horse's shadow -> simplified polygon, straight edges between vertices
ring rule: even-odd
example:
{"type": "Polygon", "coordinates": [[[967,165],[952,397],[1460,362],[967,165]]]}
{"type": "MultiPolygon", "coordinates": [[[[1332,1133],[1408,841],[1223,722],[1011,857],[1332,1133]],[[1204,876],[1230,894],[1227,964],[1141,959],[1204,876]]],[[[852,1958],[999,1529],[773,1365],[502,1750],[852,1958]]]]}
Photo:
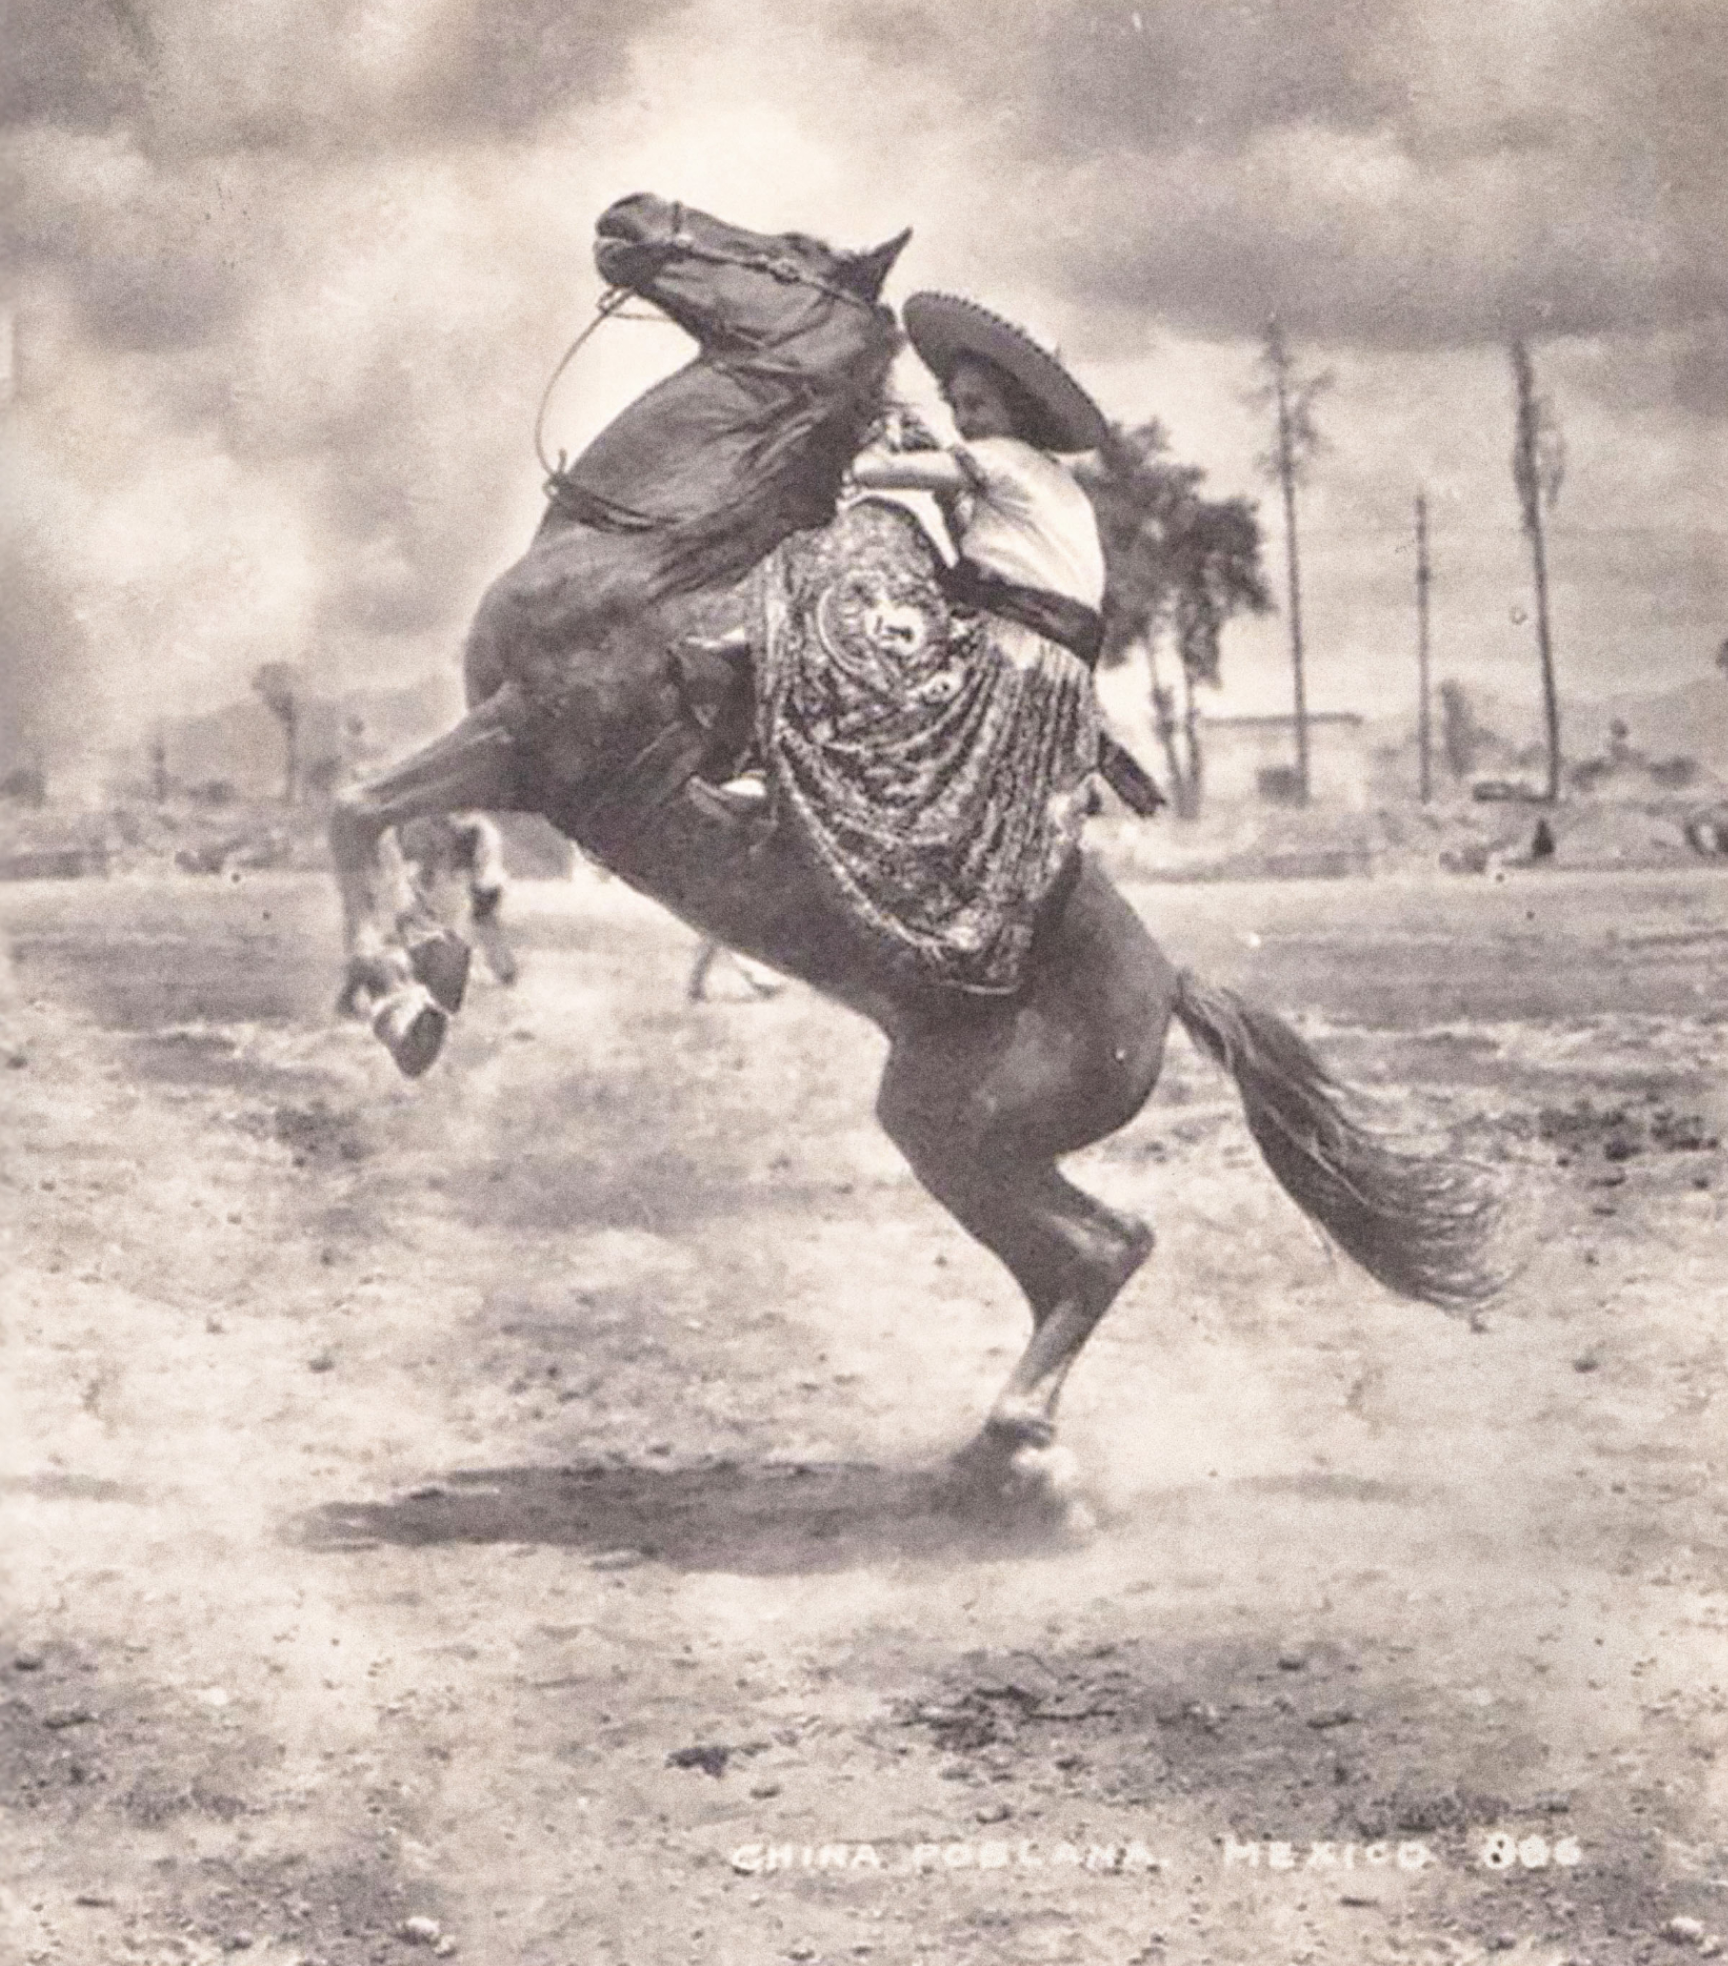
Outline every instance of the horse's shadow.
{"type": "Polygon", "coordinates": [[[612,1463],[459,1471],[389,1501],[328,1503],[298,1519],[293,1533],[304,1546],[330,1551],[469,1543],[547,1546],[583,1552],[609,1569],[654,1561],[684,1571],[789,1574],[837,1570],[896,1560],[931,1561],[1054,1553],[1071,1546],[1074,1532],[1066,1514],[1050,1509],[1016,1509],[958,1495],[946,1471],[848,1463],[717,1461],[667,1469],[612,1463]]]}

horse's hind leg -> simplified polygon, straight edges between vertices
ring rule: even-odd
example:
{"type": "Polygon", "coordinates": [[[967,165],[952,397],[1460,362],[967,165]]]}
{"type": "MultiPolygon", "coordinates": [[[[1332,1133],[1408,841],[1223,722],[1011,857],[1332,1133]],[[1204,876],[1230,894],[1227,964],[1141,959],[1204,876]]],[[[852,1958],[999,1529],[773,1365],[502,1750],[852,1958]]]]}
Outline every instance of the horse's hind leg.
{"type": "Polygon", "coordinates": [[[1085,1341],[1152,1247],[1149,1227],[1083,1193],[1056,1167],[1059,1157],[1112,1133],[1140,1109],[1157,1078],[1174,992],[1174,976],[1124,903],[1099,879],[1089,879],[1068,906],[1060,932],[1045,946],[1026,994],[1011,1005],[980,1009],[897,1031],[879,1097],[878,1115],[926,1188],[1011,1271],[1027,1298],[1034,1324],[1031,1339],[992,1408],[982,1434],[962,1459],[963,1471],[990,1485],[1001,1482],[1019,1450],[1051,1443],[1061,1387],[1085,1341]]]}
{"type": "Polygon", "coordinates": [[[986,1438],[998,1447],[1047,1446],[1054,1438],[1056,1408],[1064,1380],[1094,1328],[1150,1253],[1154,1242],[1152,1229],[1139,1219],[1105,1207],[1049,1168],[1038,1183],[1037,1201],[1044,1215],[1076,1247],[1069,1266],[1042,1303],[1032,1298],[1034,1333],[991,1409],[986,1425],[986,1438]]]}
{"type": "Polygon", "coordinates": [[[988,1487],[1000,1483],[1020,1449],[1048,1447],[1054,1441],[1057,1404],[1064,1381],[1088,1337],[1153,1246],[1150,1227],[1087,1196],[1060,1173],[1049,1155],[1040,1160],[996,1137],[994,1127],[944,1124],[928,1111],[929,1062],[915,1045],[899,1052],[886,1075],[878,1115],[926,1189],[1013,1273],[1027,1300],[1033,1323],[1031,1338],[995,1401],[979,1437],[960,1459],[961,1472],[988,1487]]]}
{"type": "Polygon", "coordinates": [[[386,773],[340,794],[328,832],[343,902],[347,966],[337,1009],[370,1011],[375,1031],[406,1076],[416,1076],[428,1069],[441,1048],[450,1013],[459,1003],[466,974],[466,945],[446,931],[405,942],[398,927],[404,891],[400,859],[384,847],[386,833],[406,821],[471,806],[504,810],[516,804],[515,695],[508,687],[466,715],[452,730],[386,773]]]}

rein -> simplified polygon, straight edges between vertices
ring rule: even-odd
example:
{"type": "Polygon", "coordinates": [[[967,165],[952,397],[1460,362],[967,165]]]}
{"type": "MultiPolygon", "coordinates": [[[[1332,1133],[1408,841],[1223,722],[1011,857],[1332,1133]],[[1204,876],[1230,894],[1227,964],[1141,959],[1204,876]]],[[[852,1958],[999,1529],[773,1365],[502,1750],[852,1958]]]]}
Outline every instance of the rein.
{"type": "Polygon", "coordinates": [[[599,326],[619,311],[633,295],[629,289],[613,287],[606,290],[598,301],[594,315],[570,344],[554,368],[544,389],[535,418],[533,440],[536,457],[547,477],[548,487],[562,481],[567,454],[561,449],[556,467],[547,460],[544,447],[544,421],[554,389],[572,360],[599,326]]]}

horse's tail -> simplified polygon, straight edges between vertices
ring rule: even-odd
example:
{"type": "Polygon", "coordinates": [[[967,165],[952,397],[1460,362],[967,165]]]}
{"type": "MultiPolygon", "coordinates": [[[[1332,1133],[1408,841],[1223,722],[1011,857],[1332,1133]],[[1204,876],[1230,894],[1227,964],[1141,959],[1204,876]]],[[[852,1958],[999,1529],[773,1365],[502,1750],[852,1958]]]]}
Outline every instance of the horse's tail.
{"type": "Polygon", "coordinates": [[[1508,1276],[1488,1255],[1502,1213],[1500,1188],[1486,1168],[1399,1147],[1352,1112],[1352,1099],[1290,1025],[1222,988],[1206,985],[1184,970],[1179,976],[1174,1011],[1185,1029],[1235,1079],[1251,1132],[1282,1187],[1344,1250],[1387,1288],[1400,1295],[1463,1311],[1480,1305],[1502,1288],[1508,1276]]]}

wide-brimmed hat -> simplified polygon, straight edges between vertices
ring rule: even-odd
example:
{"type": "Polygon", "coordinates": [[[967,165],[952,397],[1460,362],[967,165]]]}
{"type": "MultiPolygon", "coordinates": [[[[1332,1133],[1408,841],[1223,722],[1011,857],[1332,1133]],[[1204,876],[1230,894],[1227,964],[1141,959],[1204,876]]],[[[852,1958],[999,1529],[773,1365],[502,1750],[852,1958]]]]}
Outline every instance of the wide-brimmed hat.
{"type": "Polygon", "coordinates": [[[1001,369],[1018,385],[1034,422],[1024,435],[1040,448],[1067,454],[1094,449],[1104,441],[1108,426],[1100,409],[1057,360],[1017,326],[976,303],[944,292],[920,292],[906,299],[901,313],[908,338],[924,363],[945,382],[957,362],[967,358],[983,359],[1001,369]]]}

